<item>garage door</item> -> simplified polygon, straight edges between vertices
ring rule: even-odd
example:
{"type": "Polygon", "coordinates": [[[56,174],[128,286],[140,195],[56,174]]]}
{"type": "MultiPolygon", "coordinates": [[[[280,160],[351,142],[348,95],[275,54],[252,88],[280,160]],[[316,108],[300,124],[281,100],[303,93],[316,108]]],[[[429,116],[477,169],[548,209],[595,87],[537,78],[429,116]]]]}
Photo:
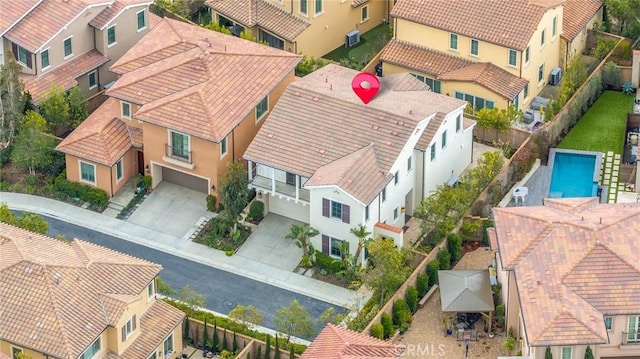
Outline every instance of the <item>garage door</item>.
{"type": "Polygon", "coordinates": [[[208,181],[205,179],[168,168],[166,167],[162,167],[162,174],[163,180],[172,183],[188,188],[201,192],[208,194],[209,193],[208,186],[208,181]]]}

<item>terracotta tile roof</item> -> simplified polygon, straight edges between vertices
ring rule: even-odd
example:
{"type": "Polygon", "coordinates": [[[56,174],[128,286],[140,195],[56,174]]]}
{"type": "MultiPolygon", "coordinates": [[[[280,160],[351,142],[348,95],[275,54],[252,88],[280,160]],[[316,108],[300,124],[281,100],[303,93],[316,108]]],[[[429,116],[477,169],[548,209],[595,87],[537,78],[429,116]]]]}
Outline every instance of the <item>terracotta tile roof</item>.
{"type": "Polygon", "coordinates": [[[367,3],[370,0],[352,0],[352,7],[357,7],[367,3]]]}
{"type": "Polygon", "coordinates": [[[437,51],[393,39],[383,49],[380,59],[385,62],[415,70],[431,75],[438,80],[470,82],[476,83],[507,99],[512,99],[523,90],[527,81],[514,75],[503,69],[490,63],[476,63],[437,51]]]}
{"type": "Polygon", "coordinates": [[[391,12],[391,16],[407,20],[435,28],[503,46],[509,48],[524,51],[548,8],[562,3],[564,0],[537,1],[523,0],[487,0],[483,1],[469,0],[450,1],[434,0],[398,0],[391,12]]]}
{"type": "Polygon", "coordinates": [[[389,183],[393,176],[385,173],[380,169],[375,151],[374,145],[371,144],[363,148],[333,162],[318,168],[314,174],[303,186],[307,188],[322,186],[335,185],[350,194],[363,204],[368,205],[377,195],[380,189],[389,183]]]}
{"type": "Polygon", "coordinates": [[[22,0],[18,1],[14,0],[0,0],[0,15],[0,37],[32,9],[39,4],[43,0],[22,0]]]}
{"type": "Polygon", "coordinates": [[[259,26],[270,32],[291,42],[307,28],[311,23],[286,11],[282,8],[270,3],[265,0],[208,0],[207,3],[212,9],[226,17],[235,21],[247,27],[259,26]]]}
{"type": "Polygon", "coordinates": [[[378,222],[374,225],[374,227],[378,228],[392,232],[397,233],[401,233],[403,232],[403,228],[391,225],[386,223],[378,222]]]}
{"type": "Polygon", "coordinates": [[[563,11],[563,15],[562,32],[561,37],[569,41],[573,40],[594,16],[603,5],[603,0],[566,0],[563,11]]]}
{"type": "MultiPolygon", "coordinates": [[[[377,161],[378,170],[387,175],[402,149],[408,141],[418,141],[412,137],[419,122],[439,112],[450,112],[465,106],[464,101],[430,92],[425,85],[408,74],[388,75],[380,79],[381,89],[373,100],[366,105],[351,90],[351,81],[357,71],[334,65],[329,65],[290,84],[249,146],[244,155],[245,159],[311,178],[321,168],[372,145],[377,161]]],[[[374,177],[379,175],[372,171],[368,176],[357,178],[363,185],[384,182],[374,177]]],[[[362,188],[360,183],[351,183],[352,188],[362,188]]],[[[353,158],[337,164],[352,163],[353,158]]],[[[366,198],[358,189],[359,197],[366,198]]],[[[374,191],[380,191],[382,186],[374,191]]]]}
{"type": "Polygon", "coordinates": [[[219,142],[249,114],[286,76],[290,75],[301,58],[297,55],[252,42],[166,18],[139,41],[111,67],[113,71],[124,74],[106,93],[111,96],[143,105],[133,116],[137,119],[179,131],[208,140],[219,142]]]}
{"type": "MultiPolygon", "coordinates": [[[[159,272],[161,266],[77,239],[70,244],[0,223],[0,310],[0,320],[3,324],[0,328],[0,338],[20,346],[32,348],[49,356],[59,358],[77,358],[81,353],[110,323],[109,317],[102,305],[105,294],[138,296],[159,272]]],[[[117,311],[118,304],[110,304],[109,309],[117,311]]],[[[111,297],[115,302],[118,297],[111,297]]]]}
{"type": "Polygon", "coordinates": [[[422,151],[426,151],[428,146],[429,146],[443,121],[444,121],[446,114],[442,113],[443,112],[438,112],[430,122],[420,138],[416,144],[415,148],[422,151]]]}
{"type": "Polygon", "coordinates": [[[67,137],[55,148],[64,153],[92,161],[107,166],[112,166],[133,146],[141,147],[141,129],[134,129],[128,126],[114,115],[119,104],[118,100],[109,97],[105,102],[84,121],[67,137]]]}
{"type": "Polygon", "coordinates": [[[8,39],[34,53],[38,51],[44,45],[75,18],[83,13],[87,8],[99,6],[100,7],[113,3],[113,0],[44,0],[20,22],[5,34],[8,39]]]}
{"type": "Polygon", "coordinates": [[[399,358],[400,356],[394,344],[389,342],[377,339],[362,333],[357,332],[330,324],[327,325],[307,348],[300,357],[300,359],[356,359],[360,358],[377,359],[386,359],[399,358]]]}
{"type": "Polygon", "coordinates": [[[115,0],[113,3],[102,11],[89,22],[89,26],[90,25],[98,29],[102,30],[114,19],[123,11],[128,7],[138,5],[148,5],[153,3],[153,1],[145,0],[115,0]]]}
{"type": "Polygon", "coordinates": [[[621,315],[635,312],[640,305],[640,298],[636,295],[640,290],[640,266],[639,262],[640,242],[628,239],[640,236],[640,204],[598,204],[598,198],[577,198],[573,199],[545,199],[544,206],[530,207],[494,208],[496,240],[501,262],[505,268],[514,271],[528,343],[535,346],[607,343],[609,338],[602,318],[606,315],[621,315]]]}
{"type": "Polygon", "coordinates": [[[25,90],[30,92],[35,103],[37,103],[46,96],[47,93],[53,85],[62,87],[65,91],[77,85],[77,78],[94,70],[110,60],[95,49],[94,49],[69,61],[62,65],[36,76],[21,74],[20,77],[24,84],[25,90]]]}

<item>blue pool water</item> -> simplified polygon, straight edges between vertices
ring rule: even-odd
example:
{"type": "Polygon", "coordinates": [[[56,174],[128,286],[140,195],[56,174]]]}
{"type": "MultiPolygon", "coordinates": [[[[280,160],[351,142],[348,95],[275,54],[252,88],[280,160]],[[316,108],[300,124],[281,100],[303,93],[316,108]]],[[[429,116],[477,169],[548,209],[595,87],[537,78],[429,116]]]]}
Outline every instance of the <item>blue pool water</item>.
{"type": "Polygon", "coordinates": [[[556,152],[553,167],[551,180],[549,197],[560,197],[564,198],[577,197],[592,197],[596,196],[598,183],[593,181],[596,164],[596,155],[592,155],[560,152],[556,152]]]}

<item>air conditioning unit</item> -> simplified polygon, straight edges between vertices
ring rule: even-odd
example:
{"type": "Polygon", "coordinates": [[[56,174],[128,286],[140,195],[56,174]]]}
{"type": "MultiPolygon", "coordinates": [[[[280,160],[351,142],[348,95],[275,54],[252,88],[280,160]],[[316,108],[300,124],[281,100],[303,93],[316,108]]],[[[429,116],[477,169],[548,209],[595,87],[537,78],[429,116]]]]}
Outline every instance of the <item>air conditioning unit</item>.
{"type": "Polygon", "coordinates": [[[351,47],[359,43],[360,41],[360,34],[359,30],[354,30],[346,34],[346,38],[345,45],[347,47],[351,47]]]}
{"type": "Polygon", "coordinates": [[[556,67],[551,71],[550,75],[549,84],[554,85],[559,85],[562,75],[562,71],[560,67],[556,67]]]}

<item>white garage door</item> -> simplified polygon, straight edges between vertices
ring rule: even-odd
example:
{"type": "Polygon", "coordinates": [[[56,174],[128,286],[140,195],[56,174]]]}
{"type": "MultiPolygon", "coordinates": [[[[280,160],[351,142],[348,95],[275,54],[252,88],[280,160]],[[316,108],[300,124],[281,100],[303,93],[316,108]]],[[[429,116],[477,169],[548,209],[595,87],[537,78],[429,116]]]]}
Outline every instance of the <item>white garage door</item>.
{"type": "Polygon", "coordinates": [[[302,203],[296,203],[292,200],[288,201],[284,198],[280,199],[279,197],[275,196],[269,196],[269,211],[273,213],[277,214],[300,221],[305,223],[309,223],[310,219],[310,209],[309,205],[303,207],[302,203]]]}
{"type": "Polygon", "coordinates": [[[204,193],[209,194],[208,183],[206,179],[195,176],[165,167],[162,167],[162,176],[163,180],[172,183],[195,190],[204,193]]]}

